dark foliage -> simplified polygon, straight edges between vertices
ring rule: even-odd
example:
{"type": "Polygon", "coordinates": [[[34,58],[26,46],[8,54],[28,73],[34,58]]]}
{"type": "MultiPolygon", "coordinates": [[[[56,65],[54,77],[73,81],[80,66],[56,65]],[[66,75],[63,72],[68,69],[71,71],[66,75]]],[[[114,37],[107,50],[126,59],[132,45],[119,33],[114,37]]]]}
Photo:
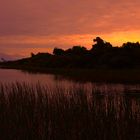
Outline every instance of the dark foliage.
{"type": "Polygon", "coordinates": [[[110,43],[105,41],[99,37],[95,37],[97,38],[93,40],[94,42],[94,46],[93,44],[92,49],[88,50],[84,47],[80,46],[75,46],[72,48],[65,50],[57,48],[54,48],[53,54],[45,53],[41,53],[35,54],[31,53],[31,57],[29,58],[19,60],[11,62],[2,63],[6,65],[17,66],[35,67],[50,68],[116,68],[122,69],[127,68],[136,68],[140,66],[140,45],[138,42],[134,43],[129,42],[125,43],[120,47],[113,47],[110,43]]]}

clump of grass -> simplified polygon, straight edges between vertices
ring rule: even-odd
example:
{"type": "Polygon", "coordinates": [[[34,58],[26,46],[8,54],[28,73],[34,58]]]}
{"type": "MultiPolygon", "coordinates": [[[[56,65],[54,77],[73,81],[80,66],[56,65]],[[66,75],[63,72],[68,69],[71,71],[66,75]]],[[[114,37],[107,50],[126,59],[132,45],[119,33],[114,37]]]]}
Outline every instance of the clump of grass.
{"type": "Polygon", "coordinates": [[[92,139],[99,140],[134,140],[140,138],[139,131],[140,133],[140,105],[139,98],[131,98],[126,95],[128,94],[107,94],[101,93],[101,91],[92,89],[88,90],[81,86],[74,86],[69,89],[65,89],[61,86],[57,86],[52,88],[38,84],[36,86],[25,83],[13,83],[15,84],[0,85],[0,138],[6,140],[14,140],[12,139],[21,140],[60,140],[88,140],[92,139]]]}

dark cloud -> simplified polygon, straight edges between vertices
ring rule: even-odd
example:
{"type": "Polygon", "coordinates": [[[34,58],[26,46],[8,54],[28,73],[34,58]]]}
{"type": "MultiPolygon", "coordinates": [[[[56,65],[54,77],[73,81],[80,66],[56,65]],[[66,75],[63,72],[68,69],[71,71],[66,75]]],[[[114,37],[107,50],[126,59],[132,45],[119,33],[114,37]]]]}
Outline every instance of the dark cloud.
{"type": "Polygon", "coordinates": [[[98,33],[102,32],[103,33],[112,32],[116,30],[137,29],[139,28],[140,18],[140,14],[139,16],[140,11],[139,9],[140,1],[136,0],[132,1],[132,0],[102,0],[98,1],[98,0],[69,0],[60,0],[62,1],[54,0],[13,0],[9,2],[9,0],[5,0],[0,2],[0,35],[43,35],[58,34],[56,35],[63,34],[75,34],[94,33],[98,33]],[[132,26],[133,23],[133,28],[132,26]]]}

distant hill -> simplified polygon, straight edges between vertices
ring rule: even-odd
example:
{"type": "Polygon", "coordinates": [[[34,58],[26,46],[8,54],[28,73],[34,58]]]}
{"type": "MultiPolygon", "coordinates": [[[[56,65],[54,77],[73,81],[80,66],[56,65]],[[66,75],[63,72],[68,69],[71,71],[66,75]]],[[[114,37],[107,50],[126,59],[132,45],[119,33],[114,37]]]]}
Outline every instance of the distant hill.
{"type": "Polygon", "coordinates": [[[16,60],[22,57],[20,56],[9,55],[4,53],[0,53],[0,61],[5,61],[3,60],[7,61],[16,60]]]}

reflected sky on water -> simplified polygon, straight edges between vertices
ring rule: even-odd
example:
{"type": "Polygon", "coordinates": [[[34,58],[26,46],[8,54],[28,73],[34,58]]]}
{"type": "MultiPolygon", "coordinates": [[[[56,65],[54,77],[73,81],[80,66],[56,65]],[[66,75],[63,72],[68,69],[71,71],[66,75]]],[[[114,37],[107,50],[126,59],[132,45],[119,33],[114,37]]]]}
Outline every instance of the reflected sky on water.
{"type": "Polygon", "coordinates": [[[32,73],[24,72],[20,70],[8,69],[0,69],[0,82],[3,83],[8,83],[21,82],[25,82],[30,84],[35,84],[39,83],[44,86],[45,85],[47,85],[51,87],[55,86],[59,86],[60,85],[66,88],[69,88],[74,86],[72,85],[79,87],[77,86],[82,86],[86,89],[90,91],[91,88],[102,91],[104,93],[112,93],[112,90],[115,93],[120,93],[124,91],[124,90],[133,91],[140,91],[140,85],[138,84],[134,85],[122,84],[110,84],[102,83],[84,82],[77,82],[72,80],[66,79],[64,78],[66,77],[57,76],[59,75],[48,74],[32,73]]]}

